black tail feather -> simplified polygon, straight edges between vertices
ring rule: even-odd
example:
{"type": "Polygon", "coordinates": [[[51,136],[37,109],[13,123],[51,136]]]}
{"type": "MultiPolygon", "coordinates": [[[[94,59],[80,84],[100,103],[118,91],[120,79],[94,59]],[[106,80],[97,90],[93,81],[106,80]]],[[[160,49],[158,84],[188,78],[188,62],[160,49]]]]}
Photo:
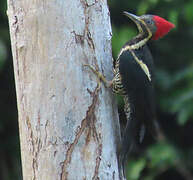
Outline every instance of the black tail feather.
{"type": "Polygon", "coordinates": [[[125,167],[125,163],[127,159],[127,157],[130,153],[132,151],[138,147],[142,142],[144,138],[146,131],[150,132],[152,136],[156,136],[156,131],[155,116],[154,109],[153,109],[149,106],[146,105],[147,101],[145,102],[139,101],[139,99],[141,100],[145,100],[142,98],[136,98],[135,101],[132,101],[130,117],[128,118],[125,130],[123,134],[122,141],[122,147],[121,145],[119,160],[123,167],[125,167]]]}

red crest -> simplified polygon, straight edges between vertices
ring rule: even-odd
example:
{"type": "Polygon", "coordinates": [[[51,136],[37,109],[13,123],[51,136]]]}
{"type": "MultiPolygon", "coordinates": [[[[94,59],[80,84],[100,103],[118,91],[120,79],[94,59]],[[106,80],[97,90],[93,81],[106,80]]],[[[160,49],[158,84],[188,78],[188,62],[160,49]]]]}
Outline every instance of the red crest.
{"type": "Polygon", "coordinates": [[[175,27],[175,25],[162,18],[158,16],[155,16],[154,14],[153,19],[157,28],[157,30],[153,37],[151,38],[154,40],[156,40],[162,37],[168,33],[171,29],[175,27]]]}

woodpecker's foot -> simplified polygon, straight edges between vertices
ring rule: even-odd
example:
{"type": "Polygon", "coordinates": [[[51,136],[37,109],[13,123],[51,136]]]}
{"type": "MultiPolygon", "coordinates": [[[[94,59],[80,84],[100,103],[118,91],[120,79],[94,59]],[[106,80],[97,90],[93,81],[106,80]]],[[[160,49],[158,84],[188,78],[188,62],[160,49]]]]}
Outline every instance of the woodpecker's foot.
{"type": "Polygon", "coordinates": [[[90,65],[88,64],[83,65],[87,67],[88,67],[92,70],[95,75],[96,73],[97,78],[104,83],[106,87],[111,87],[112,85],[112,81],[107,81],[105,77],[102,75],[104,74],[102,74],[95,69],[90,65]]]}

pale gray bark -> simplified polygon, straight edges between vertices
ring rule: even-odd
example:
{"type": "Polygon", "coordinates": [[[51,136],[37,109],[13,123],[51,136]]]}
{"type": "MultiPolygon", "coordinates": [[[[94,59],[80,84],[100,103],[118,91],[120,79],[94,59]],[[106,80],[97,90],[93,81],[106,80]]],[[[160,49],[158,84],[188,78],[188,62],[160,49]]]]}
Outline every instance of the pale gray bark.
{"type": "Polygon", "coordinates": [[[84,68],[82,64],[90,64],[97,68],[102,72],[110,79],[112,74],[111,39],[112,34],[110,23],[110,17],[106,0],[100,0],[96,1],[92,0],[57,0],[53,1],[49,0],[8,0],[8,13],[13,57],[15,76],[19,121],[23,175],[23,180],[95,180],[99,179],[104,180],[115,180],[119,179],[118,165],[116,154],[117,144],[120,138],[117,110],[116,105],[110,90],[105,89],[103,84],[99,90],[97,83],[97,78],[88,68],[84,68]]]}

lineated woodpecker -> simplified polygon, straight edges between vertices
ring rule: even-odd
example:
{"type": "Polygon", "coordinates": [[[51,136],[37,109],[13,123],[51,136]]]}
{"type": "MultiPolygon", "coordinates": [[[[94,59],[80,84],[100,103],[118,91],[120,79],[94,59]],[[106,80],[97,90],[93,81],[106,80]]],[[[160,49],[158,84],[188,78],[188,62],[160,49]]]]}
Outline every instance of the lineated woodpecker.
{"type": "Polygon", "coordinates": [[[124,110],[127,118],[127,122],[126,127],[123,134],[121,148],[119,154],[119,161],[124,167],[127,154],[129,153],[134,146],[138,146],[142,141],[144,137],[146,131],[148,131],[154,136],[156,135],[155,116],[155,112],[153,80],[154,69],[153,64],[153,59],[151,54],[147,46],[147,42],[152,39],[152,40],[156,40],[162,37],[168,33],[174,26],[173,24],[158,16],[154,15],[147,15],[137,16],[128,12],[124,12],[124,16],[125,15],[131,19],[137,26],[139,33],[138,35],[126,43],[121,49],[117,59],[114,62],[114,77],[111,81],[107,81],[103,75],[92,67],[88,65],[97,76],[104,82],[107,87],[111,87],[114,93],[119,94],[123,96],[125,105],[124,110]]]}

